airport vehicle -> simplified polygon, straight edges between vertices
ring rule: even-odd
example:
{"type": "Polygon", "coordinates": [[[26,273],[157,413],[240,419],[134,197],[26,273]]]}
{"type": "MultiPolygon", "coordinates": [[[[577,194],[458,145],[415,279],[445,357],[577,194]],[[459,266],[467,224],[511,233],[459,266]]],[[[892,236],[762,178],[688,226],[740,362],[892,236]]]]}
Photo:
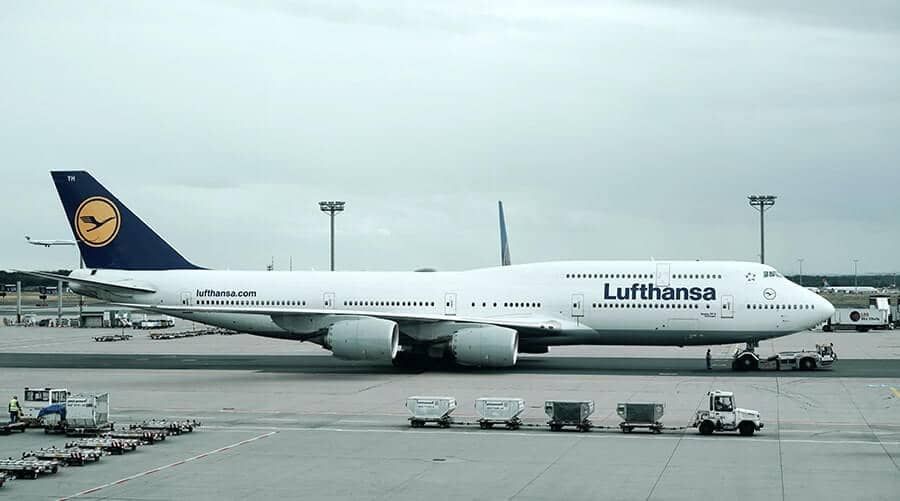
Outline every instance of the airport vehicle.
{"type": "Polygon", "coordinates": [[[623,420],[619,426],[622,432],[629,433],[636,428],[645,428],[655,433],[661,433],[663,426],[661,420],[664,413],[665,406],[661,403],[619,403],[617,406],[617,413],[623,420]]]}
{"type": "Polygon", "coordinates": [[[475,402],[475,407],[476,411],[479,416],[479,424],[482,429],[489,429],[498,424],[503,425],[508,429],[514,430],[519,428],[522,423],[519,417],[525,410],[525,403],[524,399],[518,398],[494,398],[486,397],[484,398],[478,398],[475,402]]]}
{"type": "Polygon", "coordinates": [[[51,173],[86,266],[66,276],[35,271],[31,274],[67,281],[74,292],[122,305],[262,336],[317,343],[340,358],[398,365],[417,364],[422,360],[450,359],[463,366],[508,367],[516,364],[519,353],[546,353],[551,346],[589,344],[677,346],[746,343],[751,351],[760,340],[799,332],[825,321],[834,312],[830,302],[786,279],[772,267],[756,263],[724,261],[584,261],[512,265],[458,272],[284,272],[220,271],[204,269],[186,260],[87,172],[69,171],[51,173]]]}
{"type": "Polygon", "coordinates": [[[760,419],[759,411],[736,408],[733,392],[715,390],[708,393],[706,402],[709,408],[698,410],[690,427],[697,427],[700,434],[709,435],[714,432],[737,431],[743,436],[751,436],[757,431],[761,430],[764,426],[760,419]]]}
{"type": "Polygon", "coordinates": [[[35,427],[42,426],[38,415],[42,409],[48,406],[65,402],[69,395],[69,391],[64,388],[33,388],[25,387],[23,395],[23,400],[21,403],[22,414],[20,419],[30,427],[35,427]]]}
{"type": "Polygon", "coordinates": [[[763,360],[755,351],[743,349],[737,349],[732,359],[732,368],[739,371],[756,370],[789,370],[793,369],[804,370],[830,369],[837,358],[832,345],[816,345],[816,350],[806,350],[779,352],[763,360]]]}
{"type": "Polygon", "coordinates": [[[881,330],[892,328],[893,324],[892,311],[888,296],[875,295],[869,298],[869,308],[835,308],[834,312],[823,327],[823,331],[830,332],[837,330],[847,330],[854,329],[859,332],[866,332],[872,329],[881,330]]]}
{"type": "Polygon", "coordinates": [[[592,424],[589,418],[594,411],[594,402],[591,400],[579,401],[581,400],[547,400],[544,405],[545,414],[551,419],[547,422],[551,431],[560,431],[567,426],[572,426],[581,432],[587,432],[592,428],[592,424]]]}
{"type": "Polygon", "coordinates": [[[454,397],[438,396],[412,396],[407,398],[406,404],[406,408],[413,415],[409,419],[411,427],[422,427],[427,423],[436,423],[442,428],[448,428],[451,423],[450,414],[457,408],[457,402],[454,397]]]}

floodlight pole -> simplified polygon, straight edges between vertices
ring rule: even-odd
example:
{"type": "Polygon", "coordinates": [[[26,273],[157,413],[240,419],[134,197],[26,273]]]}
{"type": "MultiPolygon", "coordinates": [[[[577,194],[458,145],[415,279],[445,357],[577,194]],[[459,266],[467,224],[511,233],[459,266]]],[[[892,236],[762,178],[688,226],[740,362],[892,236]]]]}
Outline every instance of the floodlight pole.
{"type": "Polygon", "coordinates": [[[804,259],[802,258],[798,258],[799,268],[799,284],[802,288],[803,284],[803,267],[802,269],[804,259]]]}
{"type": "Polygon", "coordinates": [[[330,270],[334,272],[334,246],[334,222],[336,213],[343,211],[346,202],[342,201],[319,201],[320,210],[325,213],[329,214],[330,218],[330,270]]]}
{"type": "Polygon", "coordinates": [[[765,261],[764,219],[764,213],[771,208],[775,204],[776,196],[768,195],[753,195],[748,196],[749,204],[760,213],[760,261],[763,265],[765,261]]]}

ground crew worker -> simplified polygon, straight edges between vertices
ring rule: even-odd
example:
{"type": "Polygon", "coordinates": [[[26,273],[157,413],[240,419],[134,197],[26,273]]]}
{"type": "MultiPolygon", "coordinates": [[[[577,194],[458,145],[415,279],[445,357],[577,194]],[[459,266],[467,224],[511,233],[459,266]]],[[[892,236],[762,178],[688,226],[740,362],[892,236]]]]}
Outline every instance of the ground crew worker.
{"type": "Polygon", "coordinates": [[[711,352],[709,348],[706,353],[706,358],[705,356],[707,370],[711,370],[711,352]]]}
{"type": "Polygon", "coordinates": [[[13,396],[8,405],[8,409],[10,417],[10,424],[14,423],[18,421],[21,410],[19,403],[16,396],[13,396]]]}

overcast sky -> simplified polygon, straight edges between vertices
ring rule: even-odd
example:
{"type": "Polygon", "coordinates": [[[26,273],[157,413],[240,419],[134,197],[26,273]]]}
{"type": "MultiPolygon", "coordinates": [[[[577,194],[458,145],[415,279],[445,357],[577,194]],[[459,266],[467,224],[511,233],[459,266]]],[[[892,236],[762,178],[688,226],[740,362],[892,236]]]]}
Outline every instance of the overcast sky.
{"type": "Polygon", "coordinates": [[[316,205],[323,198],[349,201],[337,224],[337,268],[409,270],[425,266],[451,270],[497,265],[499,258],[496,201],[505,201],[513,262],[583,259],[758,259],[758,217],[744,197],[757,192],[779,195],[778,204],[767,215],[767,262],[793,274],[801,257],[807,272],[852,272],[852,259],[858,259],[861,273],[900,269],[900,2],[879,0],[618,2],[358,1],[258,1],[158,2],[5,2],[0,13],[0,166],[5,214],[0,242],[0,268],[57,268],[76,264],[74,250],[28,247],[22,238],[72,238],[48,172],[52,169],[87,169],[193,263],[214,268],[263,269],[273,255],[277,269],[320,269],[328,268],[328,222],[316,205]]]}

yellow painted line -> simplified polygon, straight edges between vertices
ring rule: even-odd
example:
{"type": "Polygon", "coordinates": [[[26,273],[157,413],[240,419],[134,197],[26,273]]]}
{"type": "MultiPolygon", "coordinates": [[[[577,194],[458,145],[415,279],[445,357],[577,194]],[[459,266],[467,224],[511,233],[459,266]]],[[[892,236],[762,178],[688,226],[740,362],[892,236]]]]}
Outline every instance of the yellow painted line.
{"type": "Polygon", "coordinates": [[[900,398],[900,390],[899,390],[896,388],[892,387],[890,388],[895,398],[900,398]]]}

